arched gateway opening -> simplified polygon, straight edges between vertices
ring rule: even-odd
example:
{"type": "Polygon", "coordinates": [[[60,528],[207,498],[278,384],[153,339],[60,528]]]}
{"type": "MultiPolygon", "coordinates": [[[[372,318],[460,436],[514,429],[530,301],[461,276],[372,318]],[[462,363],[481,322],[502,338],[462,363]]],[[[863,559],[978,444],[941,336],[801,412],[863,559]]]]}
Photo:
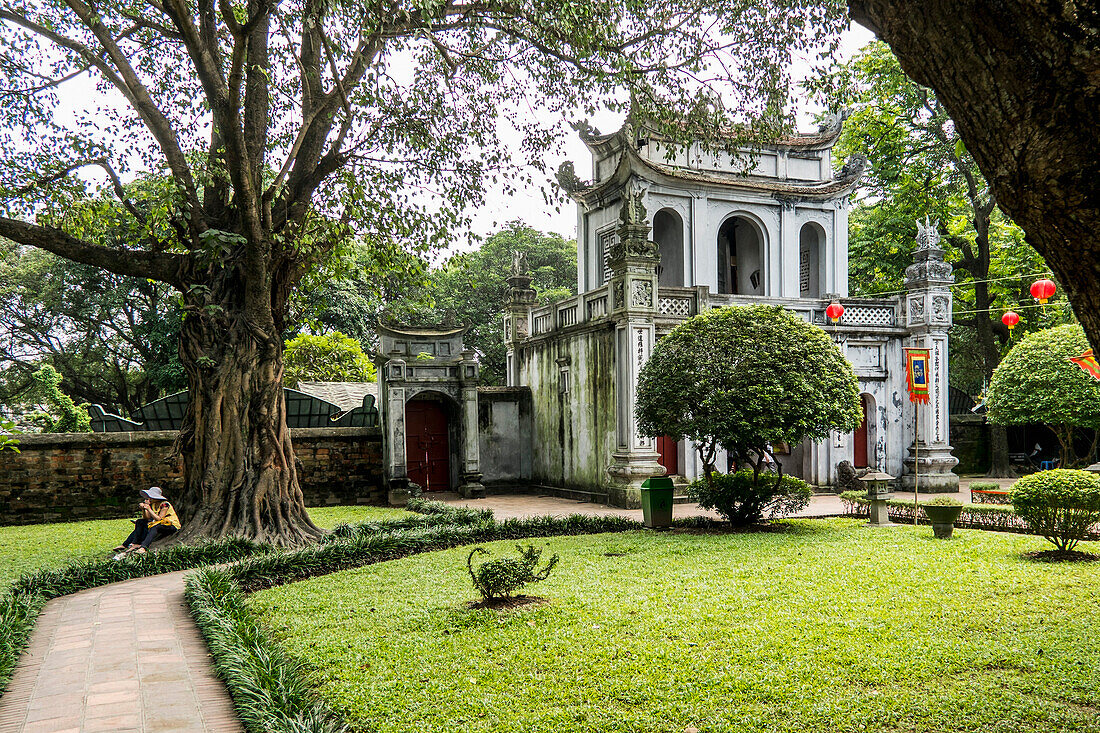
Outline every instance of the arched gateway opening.
{"type": "Polygon", "coordinates": [[[724,294],[765,295],[764,268],[764,240],[761,232],[751,220],[740,216],[731,216],[721,226],[717,237],[718,259],[718,292],[724,294]]]}

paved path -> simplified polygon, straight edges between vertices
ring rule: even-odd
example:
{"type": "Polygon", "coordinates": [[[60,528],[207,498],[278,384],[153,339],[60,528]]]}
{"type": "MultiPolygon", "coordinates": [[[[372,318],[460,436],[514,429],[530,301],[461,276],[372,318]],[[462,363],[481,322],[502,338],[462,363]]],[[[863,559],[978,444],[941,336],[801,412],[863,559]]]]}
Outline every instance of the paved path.
{"type": "Polygon", "coordinates": [[[151,733],[238,733],[241,729],[225,686],[215,677],[208,650],[186,607],[183,596],[183,572],[102,586],[50,601],[42,611],[29,644],[0,703],[0,733],[56,733],[109,731],[151,733]]]}
{"type": "MultiPolygon", "coordinates": [[[[537,515],[563,516],[577,513],[598,516],[616,515],[642,520],[641,509],[623,509],[595,503],[573,500],[547,495],[527,494],[491,495],[483,499],[463,500],[454,492],[434,492],[424,497],[459,506],[493,509],[495,519],[522,518],[537,515]]],[[[805,517],[835,516],[845,514],[845,507],[837,495],[814,495],[809,506],[794,516],[805,517]]],[[[1006,488],[1013,483],[1015,479],[973,479],[965,478],[960,481],[961,491],[946,495],[968,504],[971,500],[969,485],[972,481],[994,481],[1006,488]]],[[[717,513],[708,511],[692,504],[679,504],[674,507],[674,517],[703,516],[718,518],[717,513]]],[[[895,498],[904,501],[913,499],[912,492],[895,492],[895,498]]],[[[920,498],[924,500],[944,494],[922,494],[920,498]]]]}

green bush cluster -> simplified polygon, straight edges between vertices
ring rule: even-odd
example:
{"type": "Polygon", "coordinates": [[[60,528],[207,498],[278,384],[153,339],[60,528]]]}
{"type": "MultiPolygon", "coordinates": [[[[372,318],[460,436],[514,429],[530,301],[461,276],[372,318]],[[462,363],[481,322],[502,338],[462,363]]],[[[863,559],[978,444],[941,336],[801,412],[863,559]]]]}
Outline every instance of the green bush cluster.
{"type": "Polygon", "coordinates": [[[704,508],[715,510],[725,519],[735,526],[745,526],[762,521],[765,517],[773,519],[800,511],[808,505],[813,494],[812,489],[807,483],[793,476],[762,472],[757,482],[751,470],[741,470],[730,474],[716,474],[698,479],[691,483],[688,490],[688,496],[704,508]]]}
{"type": "MultiPolygon", "coordinates": [[[[1006,532],[1030,533],[1025,522],[1013,510],[1011,506],[996,504],[964,504],[959,519],[955,522],[956,526],[1006,532]]],[[[868,516],[868,507],[870,503],[864,492],[851,491],[840,494],[840,498],[846,509],[847,513],[853,516],[868,516]]],[[[890,500],[886,502],[890,519],[901,524],[912,524],[914,507],[911,501],[890,500]]],[[[924,505],[918,505],[918,522],[927,522],[928,520],[923,510],[919,508],[924,505]]]]}
{"type": "Polygon", "coordinates": [[[536,571],[543,550],[529,544],[525,547],[517,544],[518,559],[506,557],[486,561],[475,568],[473,564],[474,555],[487,555],[492,554],[483,547],[479,546],[472,549],[467,558],[468,571],[474,586],[484,601],[493,601],[511,597],[513,593],[526,585],[544,580],[549,576],[559,559],[558,555],[554,554],[542,569],[536,571]]]}
{"type": "Polygon", "coordinates": [[[1002,489],[999,484],[995,482],[972,482],[969,487],[971,491],[997,491],[1002,489]]]}
{"type": "Polygon", "coordinates": [[[1080,540],[1085,538],[1092,526],[1100,522],[1100,478],[1084,470],[1055,469],[1032,474],[1021,479],[1013,485],[1011,497],[1013,509],[1027,524],[1030,529],[1055,545],[1058,550],[1065,552],[1072,550],[1080,540]]]}

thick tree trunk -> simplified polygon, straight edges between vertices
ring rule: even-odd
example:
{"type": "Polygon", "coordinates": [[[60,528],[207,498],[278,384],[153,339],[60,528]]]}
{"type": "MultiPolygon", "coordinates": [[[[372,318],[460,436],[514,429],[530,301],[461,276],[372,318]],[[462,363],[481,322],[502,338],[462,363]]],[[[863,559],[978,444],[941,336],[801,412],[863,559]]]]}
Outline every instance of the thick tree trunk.
{"type": "Polygon", "coordinates": [[[233,536],[282,545],[299,545],[316,540],[322,533],[310,520],[297,479],[295,458],[285,412],[281,339],[278,329],[259,327],[240,310],[238,296],[228,284],[226,297],[212,299],[226,304],[224,312],[206,306],[188,314],[181,331],[180,358],[188,375],[190,400],[178,446],[183,454],[185,489],[175,503],[184,527],[176,537],[179,542],[233,536]]]}
{"type": "Polygon", "coordinates": [[[1100,135],[1096,134],[1100,111],[1100,46],[1095,42],[1100,26],[1100,10],[1095,3],[1058,2],[1044,3],[1026,0],[848,0],[852,18],[870,29],[891,46],[907,75],[933,89],[950,114],[969,152],[973,155],[1000,205],[1027,234],[1027,241],[1037,249],[1063,285],[1095,349],[1100,347],[1100,249],[1093,244],[1100,227],[1100,135]]]}

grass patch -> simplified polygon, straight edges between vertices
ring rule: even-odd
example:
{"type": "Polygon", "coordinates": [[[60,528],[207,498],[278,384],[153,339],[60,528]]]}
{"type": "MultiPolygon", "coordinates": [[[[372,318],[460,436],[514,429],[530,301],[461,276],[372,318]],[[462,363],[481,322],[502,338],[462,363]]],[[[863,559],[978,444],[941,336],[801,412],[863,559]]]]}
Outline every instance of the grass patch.
{"type": "MultiPolygon", "coordinates": [[[[687,727],[718,731],[1100,731],[1100,647],[1090,642],[1100,634],[1099,563],[1047,564],[1027,560],[1022,553],[1044,546],[1036,537],[958,530],[952,541],[933,540],[928,528],[867,529],[858,520],[791,520],[784,533],[630,532],[544,539],[563,561],[537,591],[552,602],[503,611],[467,608],[473,593],[462,548],[418,555],[263,591],[248,600],[293,656],[307,664],[323,698],[359,731],[680,731],[687,727]]],[[[507,552],[515,542],[504,540],[491,549],[507,552]]]]}
{"type": "MultiPolygon", "coordinates": [[[[109,554],[109,550],[123,540],[134,527],[128,519],[113,519],[0,527],[0,588],[5,587],[21,575],[46,568],[53,568],[68,562],[106,558],[109,554]]],[[[400,509],[364,506],[313,507],[308,511],[316,524],[329,530],[339,524],[400,519],[417,516],[400,509]]]]}

